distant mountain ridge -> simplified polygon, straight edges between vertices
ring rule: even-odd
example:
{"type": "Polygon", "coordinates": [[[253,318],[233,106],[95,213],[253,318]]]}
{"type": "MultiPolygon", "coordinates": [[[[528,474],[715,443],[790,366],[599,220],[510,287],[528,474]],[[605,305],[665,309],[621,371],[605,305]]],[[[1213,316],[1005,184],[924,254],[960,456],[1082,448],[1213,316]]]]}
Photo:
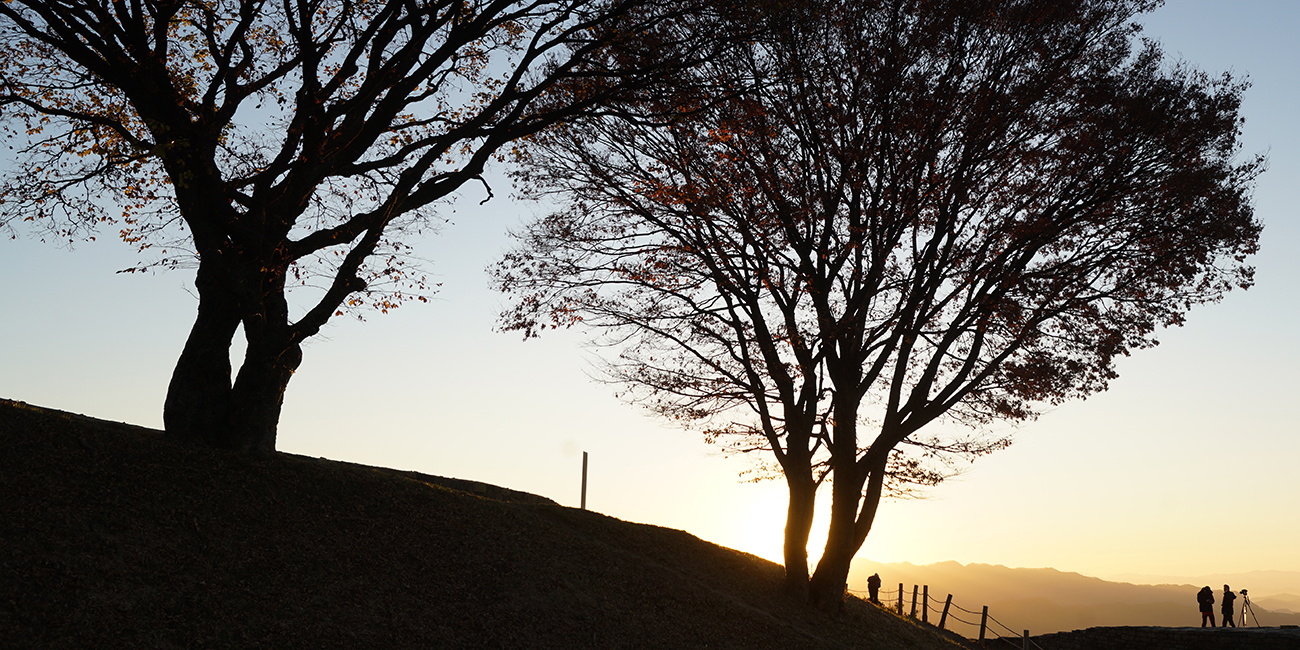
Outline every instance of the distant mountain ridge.
{"type": "Polygon", "coordinates": [[[1300,613],[1300,595],[1290,594],[1276,594],[1253,600],[1262,606],[1272,611],[1291,613],[1300,613]]]}
{"type": "Polygon", "coordinates": [[[1219,573],[1193,577],[1141,574],[1122,574],[1106,577],[1111,580],[1150,585],[1175,584],[1209,585],[1220,591],[1223,584],[1229,584],[1236,591],[1247,587],[1253,604],[1274,612],[1285,613],[1300,613],[1300,590],[1300,572],[1290,571],[1262,570],[1236,574],[1219,573]]]}
{"type": "MultiPolygon", "coordinates": [[[[1300,623],[1300,597],[1285,593],[1289,578],[1300,582],[1300,573],[1276,572],[1255,572],[1231,576],[1198,577],[1179,584],[1138,584],[1110,581],[1049,568],[1011,568],[1000,565],[974,564],[963,565],[952,561],[925,565],[906,563],[879,563],[858,559],[850,574],[849,589],[864,592],[868,575],[880,573],[884,590],[894,592],[891,598],[896,600],[898,585],[903,583],[905,607],[910,612],[912,585],[929,585],[931,609],[930,621],[934,623],[947,595],[952,593],[954,605],[977,613],[987,604],[990,616],[1017,633],[1027,628],[1034,635],[1100,626],[1197,626],[1201,623],[1195,596],[1200,587],[1209,584],[1218,598],[1226,582],[1238,593],[1241,586],[1249,588],[1255,617],[1246,623],[1267,626],[1300,623]]],[[[951,615],[960,620],[949,623],[948,628],[971,637],[977,635],[977,627],[965,625],[960,621],[979,618],[954,609],[951,615]]],[[[1237,600],[1235,617],[1240,618],[1241,599],[1237,600]]],[[[1221,616],[1216,602],[1216,619],[1221,616]]]]}
{"type": "Polygon", "coordinates": [[[1247,588],[1253,598],[1258,599],[1277,595],[1300,594],[1300,572],[1286,571],[1262,570],[1242,573],[1217,573],[1192,577],[1133,573],[1105,576],[1106,580],[1148,585],[1177,584],[1209,585],[1221,590],[1223,584],[1230,584],[1235,591],[1241,587],[1247,588]]]}

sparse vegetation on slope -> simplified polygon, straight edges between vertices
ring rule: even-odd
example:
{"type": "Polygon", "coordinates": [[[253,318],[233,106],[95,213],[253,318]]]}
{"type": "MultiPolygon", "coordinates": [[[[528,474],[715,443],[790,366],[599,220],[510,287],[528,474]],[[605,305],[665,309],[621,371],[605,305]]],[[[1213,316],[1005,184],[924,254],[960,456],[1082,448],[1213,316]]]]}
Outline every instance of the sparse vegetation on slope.
{"type": "Polygon", "coordinates": [[[698,540],[686,532],[626,522],[502,490],[491,500],[445,486],[447,479],[284,454],[249,456],[169,444],[156,431],[0,400],[0,624],[7,647],[22,648],[744,648],[748,649],[845,648],[952,650],[957,642],[853,598],[835,619],[779,595],[783,570],[771,562],[698,540]]]}

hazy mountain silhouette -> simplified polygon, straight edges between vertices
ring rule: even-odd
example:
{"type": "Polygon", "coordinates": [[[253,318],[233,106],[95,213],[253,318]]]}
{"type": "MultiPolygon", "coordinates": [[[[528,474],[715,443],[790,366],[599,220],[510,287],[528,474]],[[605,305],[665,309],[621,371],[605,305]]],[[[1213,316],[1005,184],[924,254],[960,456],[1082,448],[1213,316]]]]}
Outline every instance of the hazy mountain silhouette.
{"type": "Polygon", "coordinates": [[[1234,574],[1228,573],[1220,573],[1197,576],[1180,576],[1137,574],[1123,574],[1106,576],[1106,580],[1150,585],[1177,584],[1209,585],[1220,591],[1223,584],[1229,584],[1235,590],[1244,587],[1248,589],[1253,599],[1300,593],[1300,572],[1290,571],[1271,571],[1254,571],[1234,574]]]}
{"type": "Polygon", "coordinates": [[[1253,598],[1254,602],[1260,606],[1276,612],[1295,613],[1300,613],[1300,596],[1293,594],[1276,594],[1258,598],[1253,598]]]}
{"type": "MultiPolygon", "coordinates": [[[[881,576],[884,590],[895,592],[885,597],[896,603],[899,582],[904,584],[905,611],[910,611],[913,585],[929,585],[931,623],[936,622],[947,594],[953,594],[953,604],[975,614],[952,610],[947,628],[969,636],[978,634],[979,611],[987,604],[991,616],[1016,635],[1027,629],[1034,635],[1100,626],[1198,626],[1200,622],[1195,596],[1200,587],[1209,584],[1218,597],[1225,582],[1238,592],[1238,584],[1250,589],[1255,617],[1262,626],[1300,623],[1300,597],[1283,593],[1266,597],[1264,584],[1271,588],[1285,583],[1283,575],[1274,575],[1272,583],[1261,579],[1262,574],[1282,574],[1286,572],[1259,572],[1210,579],[1205,577],[1181,584],[1137,584],[1110,581],[1049,568],[1009,568],[1005,566],[948,562],[924,565],[905,563],[884,564],[858,559],[850,575],[850,589],[866,590],[866,578],[877,571],[881,576]]],[[[1236,604],[1239,616],[1241,600],[1236,604]]]]}

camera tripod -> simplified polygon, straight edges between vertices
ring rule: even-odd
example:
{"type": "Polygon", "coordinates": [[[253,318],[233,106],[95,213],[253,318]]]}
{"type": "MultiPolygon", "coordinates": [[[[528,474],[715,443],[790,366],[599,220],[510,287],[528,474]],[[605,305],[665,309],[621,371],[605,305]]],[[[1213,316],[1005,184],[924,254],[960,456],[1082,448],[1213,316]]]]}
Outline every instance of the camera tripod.
{"type": "Polygon", "coordinates": [[[1247,623],[1247,613],[1249,613],[1252,620],[1254,620],[1256,627],[1260,627],[1250,602],[1250,600],[1246,589],[1241,589],[1242,607],[1242,611],[1240,619],[1241,625],[1244,627],[1247,623]]]}

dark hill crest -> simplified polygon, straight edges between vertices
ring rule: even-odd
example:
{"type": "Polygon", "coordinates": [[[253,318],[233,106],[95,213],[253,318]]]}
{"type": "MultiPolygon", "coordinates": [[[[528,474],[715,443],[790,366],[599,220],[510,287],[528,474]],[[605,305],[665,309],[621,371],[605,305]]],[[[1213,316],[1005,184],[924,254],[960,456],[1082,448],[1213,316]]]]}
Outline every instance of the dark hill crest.
{"type": "Polygon", "coordinates": [[[854,648],[938,650],[958,646],[929,629],[852,598],[837,619],[780,597],[781,567],[756,557],[707,543],[681,531],[633,523],[545,502],[541,497],[470,482],[284,454],[249,456],[172,445],[154,431],[0,399],[0,623],[6,647],[21,648],[550,648],[854,648]]]}

